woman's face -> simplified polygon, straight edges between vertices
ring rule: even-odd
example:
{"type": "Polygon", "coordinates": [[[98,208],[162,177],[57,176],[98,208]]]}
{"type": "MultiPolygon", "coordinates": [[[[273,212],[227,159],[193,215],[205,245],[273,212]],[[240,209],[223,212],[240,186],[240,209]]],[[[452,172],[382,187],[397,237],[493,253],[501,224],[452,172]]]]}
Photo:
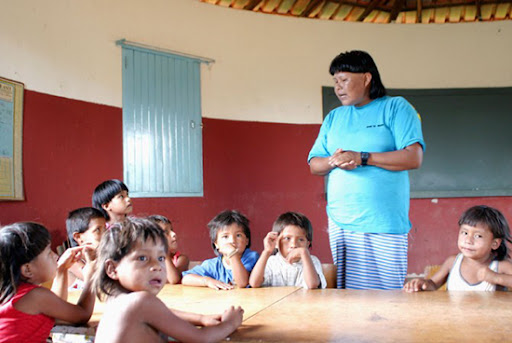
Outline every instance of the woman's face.
{"type": "Polygon", "coordinates": [[[372,77],[370,73],[357,73],[345,72],[338,72],[333,75],[335,94],[341,102],[343,106],[362,106],[368,104],[371,100],[369,96],[369,90],[372,77]]]}

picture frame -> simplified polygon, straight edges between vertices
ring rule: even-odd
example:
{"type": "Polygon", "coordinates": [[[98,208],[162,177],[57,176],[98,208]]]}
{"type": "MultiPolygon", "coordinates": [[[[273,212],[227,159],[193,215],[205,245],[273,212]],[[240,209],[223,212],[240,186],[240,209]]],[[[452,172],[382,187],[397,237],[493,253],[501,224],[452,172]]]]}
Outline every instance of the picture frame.
{"type": "Polygon", "coordinates": [[[0,201],[16,200],[19,201],[24,200],[22,157],[23,109],[24,84],[19,82],[0,77],[0,201]]]}

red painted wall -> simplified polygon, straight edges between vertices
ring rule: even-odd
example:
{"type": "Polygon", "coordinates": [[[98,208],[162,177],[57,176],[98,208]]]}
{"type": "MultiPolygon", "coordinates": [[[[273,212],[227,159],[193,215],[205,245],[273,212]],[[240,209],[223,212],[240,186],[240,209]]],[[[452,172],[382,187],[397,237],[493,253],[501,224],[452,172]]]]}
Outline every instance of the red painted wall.
{"type": "MultiPolygon", "coordinates": [[[[135,215],[163,214],[172,219],[180,239],[180,249],[195,261],[213,256],[205,224],[217,213],[228,208],[240,209],[251,221],[253,249],[261,250],[263,237],[271,228],[272,222],[280,213],[290,210],[303,212],[311,219],[315,230],[312,252],[324,262],[332,262],[326,229],[325,200],[323,192],[323,178],[310,175],[306,160],[310,148],[318,132],[319,125],[299,125],[219,120],[203,118],[204,198],[143,198],[133,199],[135,215]]],[[[25,220],[38,221],[46,225],[52,233],[55,246],[65,240],[65,219],[69,211],[82,206],[90,206],[92,192],[96,185],[109,178],[122,178],[122,110],[118,108],[62,98],[26,90],[24,109],[23,150],[25,202],[0,202],[0,225],[25,220]]],[[[512,200],[508,197],[440,199],[437,204],[428,199],[411,200],[411,219],[413,226],[410,237],[409,272],[421,273],[425,265],[441,263],[449,254],[456,252],[457,219],[465,208],[484,203],[502,210],[509,219],[512,213],[512,200]]]]}

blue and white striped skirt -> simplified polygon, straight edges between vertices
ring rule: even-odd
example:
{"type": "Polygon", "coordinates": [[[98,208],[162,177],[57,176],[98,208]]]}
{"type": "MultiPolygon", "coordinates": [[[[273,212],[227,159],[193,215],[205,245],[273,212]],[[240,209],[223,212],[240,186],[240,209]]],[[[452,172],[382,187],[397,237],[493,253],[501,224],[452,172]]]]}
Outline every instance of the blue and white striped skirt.
{"type": "Polygon", "coordinates": [[[334,262],[337,266],[337,287],[349,289],[402,289],[407,271],[408,234],[400,234],[367,233],[344,230],[329,219],[329,239],[334,262]]]}

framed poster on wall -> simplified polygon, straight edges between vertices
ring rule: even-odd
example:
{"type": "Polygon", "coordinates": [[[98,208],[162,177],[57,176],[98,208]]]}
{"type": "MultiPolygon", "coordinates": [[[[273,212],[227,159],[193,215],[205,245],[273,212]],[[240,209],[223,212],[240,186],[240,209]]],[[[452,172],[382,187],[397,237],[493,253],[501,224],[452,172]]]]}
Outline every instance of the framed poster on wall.
{"type": "Polygon", "coordinates": [[[6,79],[0,77],[0,200],[24,200],[22,166],[22,134],[23,106],[24,84],[6,79]]]}

